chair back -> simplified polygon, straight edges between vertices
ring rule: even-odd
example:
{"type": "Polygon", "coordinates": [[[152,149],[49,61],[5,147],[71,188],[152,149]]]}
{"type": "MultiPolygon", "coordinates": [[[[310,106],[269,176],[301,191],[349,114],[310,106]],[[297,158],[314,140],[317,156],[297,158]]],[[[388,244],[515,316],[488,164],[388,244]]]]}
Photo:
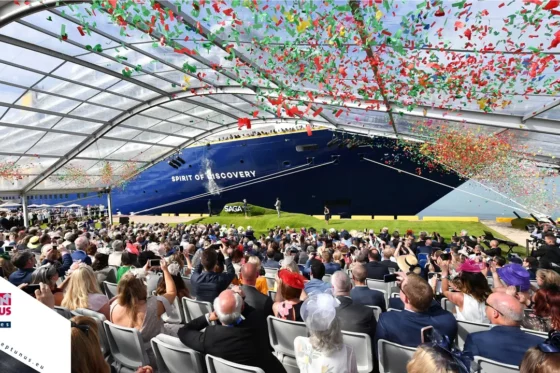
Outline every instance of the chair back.
{"type": "Polygon", "coordinates": [[[186,323],[185,314],[184,312],[182,303],[179,297],[175,297],[175,299],[173,303],[173,306],[175,310],[176,315],[170,316],[166,313],[165,312],[162,316],[162,320],[167,323],[174,324],[182,324],[186,323]]]}
{"type": "Polygon", "coordinates": [[[265,373],[262,369],[245,365],[234,363],[208,354],[206,357],[206,362],[208,373],[265,373]]]}
{"type": "Polygon", "coordinates": [[[144,349],[141,333],[137,329],[123,327],[116,325],[108,321],[104,321],[104,325],[111,353],[118,367],[118,372],[122,366],[123,367],[134,370],[141,366],[149,365],[149,359],[144,349]]]}
{"type": "Polygon", "coordinates": [[[155,355],[159,372],[172,373],[182,373],[186,372],[199,373],[206,373],[202,363],[202,358],[200,353],[185,346],[178,338],[163,334],[160,334],[151,340],[151,345],[155,355]]]}
{"type": "Polygon", "coordinates": [[[400,312],[403,310],[393,308],[389,308],[388,307],[387,312],[400,312]]]}
{"type": "Polygon", "coordinates": [[[274,301],[276,296],[276,293],[278,292],[270,290],[268,292],[269,297],[274,301]]]}
{"type": "Polygon", "coordinates": [[[274,289],[276,284],[276,279],[275,275],[265,274],[265,278],[267,283],[267,286],[269,290],[274,289]]]}
{"type": "Polygon", "coordinates": [[[503,364],[489,359],[478,356],[474,356],[474,362],[476,362],[479,368],[478,373],[519,373],[519,367],[512,365],[503,364]]]}
{"type": "Polygon", "coordinates": [[[111,299],[117,295],[118,294],[117,289],[118,285],[115,283],[111,283],[107,281],[104,281],[103,284],[104,291],[108,298],[111,299]]]}
{"type": "Polygon", "coordinates": [[[55,306],[54,308],[57,313],[67,319],[71,319],[74,315],[73,316],[72,311],[67,308],[59,306],[55,306]]]}
{"type": "Polygon", "coordinates": [[[380,316],[382,312],[381,308],[378,306],[365,305],[368,307],[373,309],[373,311],[376,321],[378,321],[380,316]]]}
{"type": "Polygon", "coordinates": [[[275,277],[278,271],[278,269],[276,268],[270,268],[264,267],[265,273],[266,275],[270,275],[274,277],[275,277]]]}
{"type": "Polygon", "coordinates": [[[342,331],[344,344],[345,344],[353,348],[354,353],[356,357],[357,367],[359,373],[370,373],[373,369],[373,352],[371,342],[372,344],[371,338],[368,334],[351,332],[346,331],[342,331]]]}
{"type": "Polygon", "coordinates": [[[457,321],[458,327],[457,341],[456,346],[461,350],[463,349],[467,336],[471,333],[482,331],[486,331],[490,329],[492,325],[488,324],[477,323],[465,321],[457,321]]]}
{"type": "Polygon", "coordinates": [[[197,318],[213,311],[213,305],[209,302],[199,301],[184,297],[182,299],[182,303],[185,320],[187,323],[197,318]]]}
{"type": "Polygon", "coordinates": [[[530,280],[530,284],[536,288],[537,289],[539,289],[539,284],[538,286],[537,280],[530,280]]]}
{"type": "Polygon", "coordinates": [[[331,283],[331,279],[332,275],[330,274],[326,274],[322,277],[322,281],[326,283],[331,283]]]}
{"type": "Polygon", "coordinates": [[[194,287],[192,286],[190,277],[182,276],[182,278],[186,288],[189,290],[189,293],[191,297],[195,297],[196,296],[194,293],[194,287]]]}
{"type": "Polygon", "coordinates": [[[390,298],[400,298],[400,293],[398,292],[393,292],[390,294],[390,298]]]}
{"type": "Polygon", "coordinates": [[[451,302],[448,298],[445,297],[441,299],[441,307],[446,310],[454,314],[456,313],[456,305],[451,302]]]}
{"type": "Polygon", "coordinates": [[[548,333],[524,328],[522,328],[520,329],[526,333],[532,334],[543,338],[546,339],[548,338],[548,333]]]}
{"type": "Polygon", "coordinates": [[[107,276],[105,280],[106,281],[110,283],[116,283],[117,275],[117,268],[115,267],[109,267],[109,272],[108,270],[107,276]]]}
{"type": "Polygon", "coordinates": [[[110,348],[103,322],[107,320],[106,319],[105,315],[101,313],[90,310],[88,309],[80,308],[75,310],[75,312],[81,315],[93,318],[97,322],[98,331],[101,347],[102,352],[104,356],[110,355],[110,348]]]}
{"type": "Polygon", "coordinates": [[[381,339],[378,342],[378,348],[379,370],[380,373],[399,373],[407,371],[406,366],[416,350],[416,348],[404,346],[381,339]]]}
{"type": "Polygon", "coordinates": [[[295,358],[294,341],[297,336],[307,337],[307,332],[305,324],[302,322],[298,322],[277,318],[273,316],[268,316],[267,320],[269,331],[269,335],[270,343],[276,354],[280,357],[284,354],[295,358]]]}

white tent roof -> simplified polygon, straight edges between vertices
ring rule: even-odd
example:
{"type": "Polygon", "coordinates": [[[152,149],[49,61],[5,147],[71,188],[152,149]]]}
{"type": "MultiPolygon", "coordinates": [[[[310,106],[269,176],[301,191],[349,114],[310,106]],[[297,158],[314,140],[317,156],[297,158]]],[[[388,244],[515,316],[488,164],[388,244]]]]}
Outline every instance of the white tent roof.
{"type": "MultiPolygon", "coordinates": [[[[298,22],[298,30],[306,27],[304,14],[309,14],[310,21],[330,12],[340,16],[340,24],[357,16],[347,2],[309,2],[318,8],[303,6],[296,21],[286,10],[276,31],[268,26],[276,5],[255,12],[241,9],[241,2],[226,0],[214,17],[221,16],[232,5],[238,19],[248,26],[233,36],[232,20],[212,23],[214,11],[209,3],[198,15],[191,2],[156,1],[169,21],[180,33],[173,48],[158,42],[169,32],[158,25],[147,33],[130,26],[132,14],[125,32],[102,11],[87,16],[90,5],[71,1],[42,0],[29,3],[5,1],[0,9],[0,139],[18,139],[0,154],[0,161],[20,165],[24,176],[16,181],[0,179],[0,190],[21,192],[104,187],[103,168],[110,167],[115,178],[128,174],[130,168],[145,169],[201,139],[227,129],[237,128],[239,118],[252,118],[254,123],[307,123],[336,130],[388,137],[418,138],[418,133],[410,133],[410,124],[417,120],[459,123],[488,132],[508,131],[532,151],[526,155],[555,165],[560,154],[560,101],[556,97],[557,61],[537,65],[543,71],[536,82],[524,75],[507,78],[501,91],[492,94],[512,96],[509,104],[496,107],[490,112],[464,97],[482,87],[472,83],[481,76],[468,77],[452,102],[442,102],[441,93],[448,88],[437,87],[422,93],[408,91],[398,96],[374,93],[362,100],[363,89],[381,93],[380,84],[395,93],[405,80],[395,61],[411,59],[422,52],[427,56],[421,67],[428,71],[431,59],[454,63],[452,56],[478,56],[477,64],[488,64],[485,79],[495,81],[500,79],[492,60],[503,59],[506,66],[510,58],[521,55],[533,61],[560,54],[558,49],[546,49],[554,38],[554,30],[523,34],[511,26],[509,42],[502,40],[501,26],[506,21],[499,2],[469,0],[470,21],[488,9],[487,24],[495,27],[485,38],[468,42],[459,26],[444,23],[446,17],[438,18],[432,10],[424,12],[424,29],[439,27],[447,33],[446,41],[427,39],[425,45],[404,46],[404,57],[396,55],[386,36],[399,33],[400,19],[414,18],[424,1],[386,1],[393,9],[380,8],[381,17],[394,17],[385,23],[391,29],[375,35],[379,59],[390,66],[396,64],[392,76],[381,76],[375,68],[361,74],[367,83],[352,80],[352,69],[364,69],[363,62],[371,57],[370,51],[364,52],[358,39],[348,41],[348,51],[352,64],[347,66],[349,75],[343,93],[353,92],[354,97],[346,100],[340,95],[312,97],[327,90],[321,84],[298,81],[298,72],[286,68],[282,75],[267,76],[268,60],[279,56],[253,47],[254,40],[273,38],[269,46],[304,52],[310,48],[328,50],[336,40],[317,35],[316,44],[301,42],[282,27],[290,22],[298,22]],[[260,111],[256,120],[252,116],[256,106],[263,107],[260,97],[276,98],[282,81],[288,82],[285,91],[292,90],[288,104],[308,113],[294,117],[275,107],[260,111]],[[265,31],[258,28],[260,16],[269,20],[265,31]],[[143,68],[130,76],[123,75],[123,69],[134,70],[139,64],[143,68]],[[177,53],[176,47],[196,50],[197,54],[177,53]],[[546,82],[548,87],[528,92],[527,87],[539,87],[546,82]],[[185,70],[186,64],[197,68],[195,74],[185,70]],[[61,42],[61,29],[65,29],[68,39],[61,42]],[[83,37],[83,21],[87,17],[88,27],[83,37]],[[236,61],[228,59],[233,48],[236,61]],[[188,89],[180,89],[188,79],[188,89]]],[[[520,14],[524,1],[508,2],[508,14],[520,14]]],[[[378,14],[365,7],[363,11],[373,27],[378,14]]],[[[444,0],[443,9],[455,12],[457,0],[444,0]]],[[[312,70],[316,67],[302,59],[303,69],[312,70]]],[[[334,53],[332,63],[347,64],[334,53]]],[[[357,35],[356,30],[336,30],[357,35]]],[[[410,33],[400,38],[410,40],[410,33]]]]}

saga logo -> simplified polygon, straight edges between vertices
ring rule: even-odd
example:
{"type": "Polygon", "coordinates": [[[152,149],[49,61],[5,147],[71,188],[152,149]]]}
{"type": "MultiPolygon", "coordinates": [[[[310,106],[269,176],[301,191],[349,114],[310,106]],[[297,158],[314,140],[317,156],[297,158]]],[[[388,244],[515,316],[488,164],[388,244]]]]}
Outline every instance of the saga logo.
{"type": "Polygon", "coordinates": [[[226,205],[224,208],[224,211],[231,213],[232,212],[243,212],[243,207],[241,206],[230,206],[226,205]]]}

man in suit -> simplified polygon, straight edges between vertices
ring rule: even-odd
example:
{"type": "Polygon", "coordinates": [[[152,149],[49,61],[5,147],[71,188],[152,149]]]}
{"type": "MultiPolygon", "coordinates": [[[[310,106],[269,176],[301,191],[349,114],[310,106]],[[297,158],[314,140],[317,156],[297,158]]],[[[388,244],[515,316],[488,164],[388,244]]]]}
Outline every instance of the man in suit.
{"type": "Polygon", "coordinates": [[[521,323],[524,315],[524,310],[522,304],[514,297],[505,293],[493,293],[487,298],[486,305],[486,314],[491,323],[496,326],[487,331],[471,333],[467,337],[464,347],[464,353],[471,357],[479,356],[493,360],[501,363],[518,366],[520,365],[526,350],[541,343],[545,340],[538,336],[524,332],[520,328],[521,323]]]}
{"type": "Polygon", "coordinates": [[[388,267],[380,263],[381,257],[377,249],[371,249],[368,254],[369,261],[366,265],[367,278],[379,280],[383,280],[385,275],[389,274],[388,267]]]}
{"type": "Polygon", "coordinates": [[[221,292],[227,288],[236,276],[234,267],[231,260],[227,254],[227,246],[222,242],[222,253],[225,258],[225,264],[226,272],[220,273],[213,272],[218,260],[218,255],[216,251],[213,247],[206,248],[201,255],[201,264],[198,265],[191,277],[191,283],[198,300],[212,302],[221,292]],[[204,267],[204,273],[202,270],[204,267]]]}
{"type": "Polygon", "coordinates": [[[560,249],[556,241],[556,237],[551,233],[546,233],[544,237],[545,237],[545,244],[541,246],[538,250],[532,252],[531,256],[539,258],[539,264],[540,268],[548,269],[552,269],[560,273],[559,267],[552,266],[552,264],[560,265],[560,249]]]}
{"type": "Polygon", "coordinates": [[[368,306],[379,306],[384,313],[386,310],[386,303],[384,294],[382,292],[368,288],[366,281],[367,272],[365,266],[360,264],[355,264],[352,270],[352,275],[354,280],[355,286],[350,292],[350,296],[355,304],[360,304],[368,306]]]}
{"type": "Polygon", "coordinates": [[[489,246],[490,246],[488,250],[482,250],[482,252],[486,255],[491,257],[500,256],[502,255],[502,251],[500,247],[499,246],[499,242],[496,240],[491,240],[489,244],[489,246]]]}
{"type": "Polygon", "coordinates": [[[265,317],[273,315],[272,308],[273,301],[269,296],[265,295],[256,289],[256,280],[258,275],[256,266],[252,263],[245,263],[241,269],[241,274],[243,282],[242,289],[245,295],[245,303],[255,309],[264,313],[265,317]]]}
{"type": "Polygon", "coordinates": [[[244,303],[242,297],[243,293],[239,288],[234,288],[237,292],[230,290],[224,290],[214,302],[214,311],[191,321],[178,331],[178,336],[183,344],[203,354],[209,354],[236,363],[257,367],[268,373],[287,373],[281,363],[271,352],[265,318],[261,312],[244,303]],[[213,321],[219,321],[219,325],[209,325],[213,321]]]}
{"type": "Polygon", "coordinates": [[[374,345],[377,346],[379,340],[382,339],[409,347],[416,347],[421,344],[421,329],[427,326],[432,326],[441,335],[447,335],[450,340],[454,340],[457,334],[457,322],[453,314],[439,307],[432,306],[433,296],[433,290],[426,280],[420,276],[413,273],[407,275],[400,271],[399,276],[401,280],[400,287],[400,297],[404,305],[404,311],[400,312],[387,312],[382,314],[379,319],[375,336],[374,345]]]}
{"type": "Polygon", "coordinates": [[[333,274],[337,271],[341,271],[341,267],[339,263],[335,263],[331,260],[333,260],[333,256],[330,251],[326,250],[322,252],[322,257],[325,268],[325,273],[328,274],[333,274]]]}
{"type": "Polygon", "coordinates": [[[421,254],[427,254],[429,257],[432,253],[433,249],[432,244],[432,240],[428,238],[428,239],[425,240],[425,244],[422,246],[418,246],[416,249],[416,255],[421,254]]]}
{"type": "Polygon", "coordinates": [[[315,293],[323,293],[331,288],[331,284],[321,281],[325,274],[325,266],[320,260],[312,258],[308,261],[309,267],[305,269],[307,270],[310,276],[310,281],[306,282],[304,288],[305,294],[309,296],[310,294],[315,293]]]}
{"type": "Polygon", "coordinates": [[[390,248],[387,248],[383,250],[383,259],[380,263],[385,266],[389,268],[394,268],[395,272],[399,271],[399,268],[397,263],[390,260],[394,253],[394,249],[390,248]]]}

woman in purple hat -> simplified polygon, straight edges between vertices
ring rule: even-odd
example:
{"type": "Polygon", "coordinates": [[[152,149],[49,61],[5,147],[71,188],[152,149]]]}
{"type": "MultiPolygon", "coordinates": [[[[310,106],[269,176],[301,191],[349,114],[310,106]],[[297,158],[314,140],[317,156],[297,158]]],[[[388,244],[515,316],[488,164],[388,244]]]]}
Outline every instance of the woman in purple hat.
{"type": "Polygon", "coordinates": [[[494,264],[491,265],[491,269],[494,282],[494,291],[508,292],[515,297],[529,309],[532,303],[531,298],[531,292],[530,275],[527,269],[526,269],[520,264],[514,263],[510,263],[500,268],[496,268],[494,264]]]}

